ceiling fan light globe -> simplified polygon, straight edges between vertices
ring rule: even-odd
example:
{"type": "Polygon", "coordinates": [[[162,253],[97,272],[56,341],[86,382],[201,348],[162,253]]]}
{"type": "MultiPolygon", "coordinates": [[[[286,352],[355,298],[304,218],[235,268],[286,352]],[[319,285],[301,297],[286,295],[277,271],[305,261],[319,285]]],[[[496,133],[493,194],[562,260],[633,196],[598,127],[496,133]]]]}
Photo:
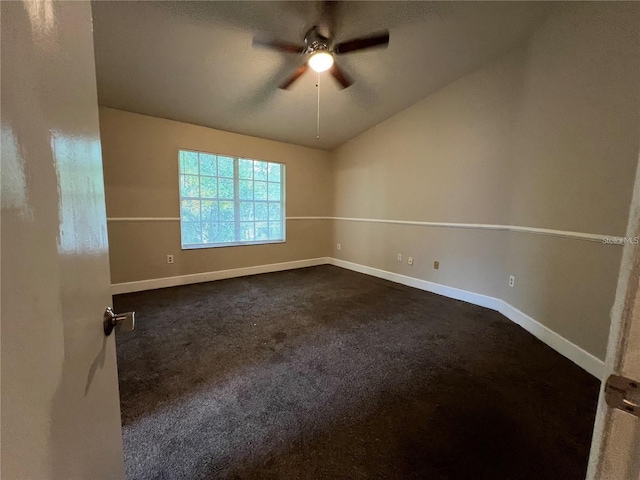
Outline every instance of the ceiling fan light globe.
{"type": "Polygon", "coordinates": [[[329,52],[325,51],[318,51],[311,55],[308,61],[308,65],[315,71],[319,73],[323,72],[331,68],[334,62],[333,56],[329,52]]]}

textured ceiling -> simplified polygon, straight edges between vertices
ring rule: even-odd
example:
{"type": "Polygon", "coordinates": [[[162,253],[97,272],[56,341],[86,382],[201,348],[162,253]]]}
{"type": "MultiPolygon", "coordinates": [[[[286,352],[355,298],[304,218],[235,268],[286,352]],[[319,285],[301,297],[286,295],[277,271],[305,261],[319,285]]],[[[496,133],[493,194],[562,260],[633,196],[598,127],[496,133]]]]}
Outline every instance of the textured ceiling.
{"type": "Polygon", "coordinates": [[[99,103],[105,106],[260,137],[324,149],[333,149],[524,41],[548,13],[549,5],[542,2],[343,2],[338,3],[337,40],[344,40],[386,28],[390,31],[389,48],[353,53],[339,57],[338,62],[356,81],[351,87],[341,91],[326,73],[320,75],[320,140],[316,139],[317,94],[315,72],[309,71],[287,91],[278,90],[277,85],[302,62],[300,56],[251,47],[254,32],[265,32],[287,41],[301,43],[305,33],[319,18],[319,4],[315,2],[181,2],[93,1],[95,49],[99,103]]]}

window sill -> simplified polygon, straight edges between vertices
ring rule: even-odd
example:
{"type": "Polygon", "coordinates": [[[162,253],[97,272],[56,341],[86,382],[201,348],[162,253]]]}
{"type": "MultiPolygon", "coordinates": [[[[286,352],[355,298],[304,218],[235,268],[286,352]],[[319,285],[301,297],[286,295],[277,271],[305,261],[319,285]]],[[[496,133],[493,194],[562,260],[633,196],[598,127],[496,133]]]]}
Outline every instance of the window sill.
{"type": "Polygon", "coordinates": [[[214,244],[205,244],[183,245],[181,247],[182,250],[192,250],[214,248],[230,247],[247,246],[263,245],[278,244],[286,243],[286,239],[282,240],[274,240],[264,241],[244,242],[224,243],[214,244]]]}

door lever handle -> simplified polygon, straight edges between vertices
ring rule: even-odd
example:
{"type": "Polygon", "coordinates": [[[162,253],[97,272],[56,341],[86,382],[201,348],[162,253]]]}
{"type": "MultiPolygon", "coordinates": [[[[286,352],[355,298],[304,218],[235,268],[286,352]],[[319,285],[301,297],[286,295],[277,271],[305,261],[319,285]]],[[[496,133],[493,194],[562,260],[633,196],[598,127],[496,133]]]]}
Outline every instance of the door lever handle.
{"type": "Polygon", "coordinates": [[[106,336],[110,335],[115,327],[118,326],[119,330],[128,332],[133,330],[135,326],[135,312],[128,312],[120,314],[116,314],[111,307],[107,307],[104,314],[103,321],[104,332],[106,336]]]}
{"type": "Polygon", "coordinates": [[[605,385],[605,398],[606,402],[611,408],[615,408],[627,412],[640,418],[640,382],[618,375],[610,375],[605,385]]]}

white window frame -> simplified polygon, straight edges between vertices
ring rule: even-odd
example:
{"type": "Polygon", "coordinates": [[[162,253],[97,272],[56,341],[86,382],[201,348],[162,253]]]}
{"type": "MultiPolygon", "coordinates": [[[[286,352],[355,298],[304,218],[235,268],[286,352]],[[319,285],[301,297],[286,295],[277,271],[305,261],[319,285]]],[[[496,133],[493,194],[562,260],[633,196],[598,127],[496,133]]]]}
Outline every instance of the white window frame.
{"type": "MultiPolygon", "coordinates": [[[[177,153],[178,165],[178,199],[180,218],[180,233],[181,249],[186,250],[254,245],[277,244],[286,243],[286,167],[285,163],[268,160],[255,159],[220,153],[215,153],[183,148],[179,148],[177,153]],[[200,195],[196,197],[182,197],[181,177],[180,156],[181,152],[192,153],[232,158],[234,162],[234,199],[225,201],[233,201],[235,217],[234,221],[235,233],[235,238],[239,238],[240,222],[240,203],[245,200],[240,200],[239,182],[241,181],[239,168],[240,160],[249,160],[280,165],[280,201],[265,200],[266,203],[279,203],[281,207],[281,222],[282,239],[226,242],[215,243],[185,244],[183,240],[183,225],[182,200],[196,200],[201,201],[209,199],[200,195]]],[[[200,183],[200,163],[198,159],[198,178],[200,183]]],[[[221,178],[216,171],[216,180],[221,178]]],[[[256,200],[250,200],[255,206],[256,200]]],[[[257,221],[253,220],[254,228],[257,221]]],[[[217,202],[224,201],[217,198],[217,202]]],[[[200,224],[204,223],[201,218],[200,224]]]]}

